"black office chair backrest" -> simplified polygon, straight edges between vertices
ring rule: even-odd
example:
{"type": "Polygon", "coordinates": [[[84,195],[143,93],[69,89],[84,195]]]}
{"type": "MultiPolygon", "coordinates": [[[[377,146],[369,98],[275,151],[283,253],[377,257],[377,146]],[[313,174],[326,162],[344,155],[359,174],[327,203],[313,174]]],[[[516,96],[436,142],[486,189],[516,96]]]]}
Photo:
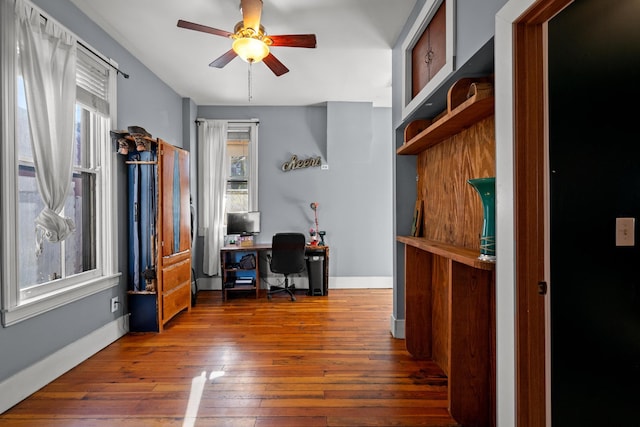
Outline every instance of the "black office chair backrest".
{"type": "Polygon", "coordinates": [[[305,235],[301,233],[278,233],[272,236],[272,252],[270,266],[272,272],[282,274],[298,273],[304,270],[305,266],[305,246],[306,244],[305,235]]]}

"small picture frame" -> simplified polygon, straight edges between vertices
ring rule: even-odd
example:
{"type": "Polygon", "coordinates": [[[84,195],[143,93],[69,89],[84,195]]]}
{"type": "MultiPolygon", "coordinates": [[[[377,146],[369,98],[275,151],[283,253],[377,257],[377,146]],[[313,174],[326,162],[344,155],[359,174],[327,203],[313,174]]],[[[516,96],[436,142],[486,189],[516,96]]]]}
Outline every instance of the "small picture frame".
{"type": "Polygon", "coordinates": [[[415,205],[413,219],[412,221],[411,234],[414,237],[422,237],[422,228],[423,204],[423,200],[417,200],[415,205]]]}

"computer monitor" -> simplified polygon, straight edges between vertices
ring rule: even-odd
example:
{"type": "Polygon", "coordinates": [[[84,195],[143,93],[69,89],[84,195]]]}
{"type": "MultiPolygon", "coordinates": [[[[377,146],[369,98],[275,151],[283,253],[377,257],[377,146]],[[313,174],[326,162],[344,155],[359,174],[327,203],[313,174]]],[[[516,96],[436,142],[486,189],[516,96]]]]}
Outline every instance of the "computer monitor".
{"type": "Polygon", "coordinates": [[[227,235],[239,235],[256,234],[260,232],[260,211],[252,211],[250,212],[233,212],[227,213],[227,235]]]}

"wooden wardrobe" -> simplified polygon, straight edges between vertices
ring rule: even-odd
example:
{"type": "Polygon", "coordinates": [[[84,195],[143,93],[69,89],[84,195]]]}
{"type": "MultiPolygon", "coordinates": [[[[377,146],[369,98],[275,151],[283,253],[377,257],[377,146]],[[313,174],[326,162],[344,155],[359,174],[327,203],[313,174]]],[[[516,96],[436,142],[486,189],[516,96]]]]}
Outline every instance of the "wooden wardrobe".
{"type": "Polygon", "coordinates": [[[129,166],[129,193],[130,261],[129,270],[131,281],[129,292],[130,328],[132,332],[162,331],[166,323],[183,310],[189,311],[191,307],[191,238],[190,206],[189,152],[158,139],[149,152],[130,153],[126,162],[129,166]]]}

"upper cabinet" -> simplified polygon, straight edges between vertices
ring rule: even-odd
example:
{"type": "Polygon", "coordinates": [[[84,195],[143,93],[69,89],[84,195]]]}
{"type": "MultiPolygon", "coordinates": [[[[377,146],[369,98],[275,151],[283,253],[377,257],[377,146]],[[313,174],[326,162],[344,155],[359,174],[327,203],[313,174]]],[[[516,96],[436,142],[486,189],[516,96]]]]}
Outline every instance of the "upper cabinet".
{"type": "Polygon", "coordinates": [[[455,0],[428,0],[424,5],[418,17],[402,45],[403,63],[403,119],[405,119],[424,103],[431,92],[443,83],[454,70],[455,49],[455,0]]]}
{"type": "Polygon", "coordinates": [[[444,1],[440,6],[431,20],[422,33],[415,45],[411,50],[412,100],[419,94],[429,81],[433,79],[446,63],[447,58],[446,51],[446,4],[444,1]]]}
{"type": "Polygon", "coordinates": [[[398,52],[398,65],[394,72],[393,84],[397,87],[393,105],[395,126],[399,133],[409,123],[417,119],[426,119],[433,120],[448,107],[447,102],[448,91],[451,86],[462,78],[489,76],[493,74],[494,66],[494,50],[495,16],[507,0],[418,0],[416,10],[407,24],[406,33],[395,48],[398,52]]]}

